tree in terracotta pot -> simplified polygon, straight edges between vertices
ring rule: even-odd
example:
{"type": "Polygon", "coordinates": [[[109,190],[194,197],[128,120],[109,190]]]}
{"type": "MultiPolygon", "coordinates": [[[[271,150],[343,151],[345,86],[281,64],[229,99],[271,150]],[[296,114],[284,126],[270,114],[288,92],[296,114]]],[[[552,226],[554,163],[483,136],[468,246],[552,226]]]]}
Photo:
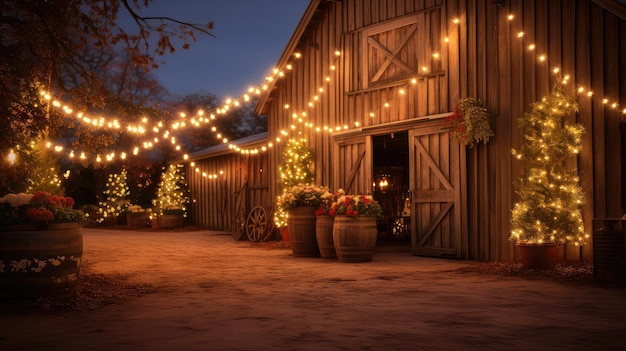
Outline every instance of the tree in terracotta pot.
{"type": "Polygon", "coordinates": [[[183,226],[187,215],[187,207],[190,201],[189,196],[189,189],[184,174],[183,165],[177,164],[171,164],[161,178],[157,193],[157,198],[153,200],[156,212],[159,218],[160,227],[165,227],[170,228],[183,226]]]}
{"type": "Polygon", "coordinates": [[[521,126],[524,130],[524,141],[521,150],[512,150],[513,156],[522,162],[523,172],[514,184],[514,189],[520,200],[514,204],[511,216],[511,233],[510,240],[516,243],[520,251],[520,256],[525,268],[554,269],[559,259],[560,246],[567,242],[582,245],[586,243],[589,237],[585,232],[580,208],[584,201],[584,194],[580,186],[576,168],[567,168],[565,161],[568,157],[576,155],[581,149],[581,139],[584,129],[580,124],[566,122],[565,117],[576,112],[579,108],[576,100],[565,92],[561,81],[555,86],[550,95],[532,105],[532,111],[523,115],[519,120],[521,126]],[[544,252],[535,256],[527,250],[541,250],[544,252]]]}

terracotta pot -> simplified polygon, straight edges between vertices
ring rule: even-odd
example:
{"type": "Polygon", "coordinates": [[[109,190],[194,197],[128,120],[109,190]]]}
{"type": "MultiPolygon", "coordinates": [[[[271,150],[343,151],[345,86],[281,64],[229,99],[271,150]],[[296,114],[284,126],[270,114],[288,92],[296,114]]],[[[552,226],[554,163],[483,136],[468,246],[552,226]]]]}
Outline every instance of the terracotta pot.
{"type": "Polygon", "coordinates": [[[375,250],[377,235],[376,219],[372,217],[357,217],[335,216],[333,231],[333,239],[337,257],[340,262],[367,262],[372,261],[375,250]]]}
{"type": "Polygon", "coordinates": [[[280,235],[281,233],[282,240],[288,243],[289,243],[289,231],[287,226],[282,226],[284,227],[280,227],[279,229],[280,235]]]}
{"type": "Polygon", "coordinates": [[[554,243],[547,243],[545,244],[517,244],[518,250],[519,248],[520,258],[524,269],[554,270],[559,260],[560,250],[560,246],[554,243]]]}

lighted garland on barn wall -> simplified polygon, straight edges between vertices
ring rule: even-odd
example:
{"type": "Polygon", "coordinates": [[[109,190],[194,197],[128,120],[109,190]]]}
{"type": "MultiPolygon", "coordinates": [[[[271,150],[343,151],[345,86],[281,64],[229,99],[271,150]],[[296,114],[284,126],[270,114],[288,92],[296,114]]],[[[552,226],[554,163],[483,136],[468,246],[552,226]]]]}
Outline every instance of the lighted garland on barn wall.
{"type": "MultiPolygon", "coordinates": [[[[184,114],[180,115],[180,120],[171,124],[174,130],[191,125],[197,127],[207,123],[216,118],[216,114],[227,114],[232,106],[239,106],[240,100],[247,101],[249,96],[245,94],[239,99],[230,99],[223,105],[209,112],[207,118],[202,110],[187,123],[184,114]]],[[[331,133],[360,127],[361,123],[357,120],[352,127],[348,125],[326,126],[315,126],[311,123],[305,122],[307,111],[315,107],[321,100],[319,95],[314,95],[310,100],[305,111],[292,113],[294,123],[301,123],[307,128],[320,132],[331,133]]],[[[140,146],[135,146],[132,151],[114,151],[107,154],[95,156],[95,162],[103,162],[102,155],[107,161],[111,161],[118,157],[124,159],[130,154],[137,155],[141,149],[149,149],[162,139],[155,137],[150,140],[143,141],[140,146]]],[[[110,120],[101,117],[95,118],[87,116],[83,113],[76,113],[75,118],[94,127],[121,129],[122,127],[116,119],[110,120]]],[[[265,151],[273,147],[274,142],[269,142],[261,147],[250,149],[239,148],[235,143],[229,142],[227,138],[213,126],[212,130],[217,138],[234,150],[243,154],[252,155],[265,151]]],[[[140,123],[134,124],[130,123],[124,127],[129,132],[141,135],[150,130],[155,133],[159,133],[163,127],[162,122],[158,122],[156,126],[148,128],[148,118],[143,118],[140,123]]],[[[72,115],[73,110],[52,99],[49,93],[42,92],[42,96],[47,100],[52,100],[52,106],[63,110],[67,115],[72,115]]],[[[616,101],[603,96],[602,103],[611,109],[618,110],[622,106],[616,101]]],[[[381,106],[386,110],[396,98],[406,94],[406,89],[402,88],[381,106]]],[[[83,160],[88,160],[88,153],[71,150],[67,155],[71,159],[77,157],[83,160]]],[[[181,151],[180,145],[176,144],[176,137],[167,129],[162,136],[174,144],[177,151],[181,151]]],[[[577,93],[592,98],[593,92],[581,85],[576,88],[577,93]]],[[[269,82],[284,76],[284,71],[275,69],[272,75],[265,79],[269,82]]],[[[267,82],[255,88],[250,88],[248,92],[259,94],[267,89],[267,82]]],[[[204,172],[195,168],[195,173],[200,173],[205,177],[212,179],[217,178],[217,174],[204,172]]],[[[548,61],[546,54],[536,55],[537,62],[544,63],[548,61]]],[[[62,153],[66,148],[60,145],[52,146],[49,142],[48,147],[62,153]]],[[[532,43],[527,46],[529,52],[538,52],[536,44],[532,43]]],[[[526,36],[522,29],[515,34],[518,39],[523,40],[526,36]]],[[[417,84],[418,80],[423,78],[414,78],[407,84],[409,88],[417,84]]],[[[378,113],[370,111],[368,117],[372,118],[383,112],[381,108],[378,113]]],[[[15,153],[11,149],[8,156],[9,160],[15,160],[15,153]]],[[[510,23],[516,18],[513,14],[508,14],[507,19],[510,23]]],[[[436,52],[431,55],[435,60],[439,59],[441,54],[436,52]]],[[[457,26],[460,22],[460,18],[454,18],[451,22],[457,26]]],[[[554,67],[552,72],[560,74],[560,68],[554,67]]],[[[429,68],[423,65],[422,72],[427,73],[429,68]]],[[[324,79],[327,84],[331,82],[330,75],[324,79]]],[[[287,136],[289,132],[282,130],[280,135],[287,136]]],[[[278,143],[282,142],[282,138],[278,137],[274,141],[278,143]]],[[[447,43],[449,37],[443,37],[442,42],[447,43]]],[[[288,64],[284,69],[291,70],[292,66],[288,64]]],[[[626,107],[620,112],[626,116],[626,107]]],[[[569,75],[564,74],[565,80],[569,80],[569,75]]],[[[322,86],[319,91],[323,94],[325,90],[322,86]]],[[[295,53],[294,57],[299,58],[300,54],[295,53]]],[[[330,70],[335,70],[334,63],[330,70]]],[[[295,124],[292,124],[291,129],[295,129],[295,124]]],[[[187,159],[187,155],[183,155],[183,159],[187,159]]],[[[339,56],[338,50],[334,55],[339,56]]],[[[287,104],[286,109],[291,108],[287,104]]],[[[194,163],[190,166],[195,167],[194,163]]]]}

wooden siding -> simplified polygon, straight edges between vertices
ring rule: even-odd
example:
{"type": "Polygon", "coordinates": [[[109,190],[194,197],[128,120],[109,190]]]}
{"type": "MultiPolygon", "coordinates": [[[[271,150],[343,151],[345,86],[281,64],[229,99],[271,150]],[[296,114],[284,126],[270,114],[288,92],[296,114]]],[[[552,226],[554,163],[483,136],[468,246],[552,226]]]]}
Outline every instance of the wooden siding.
{"type": "Polygon", "coordinates": [[[257,205],[263,205],[267,211],[273,202],[274,197],[270,195],[269,186],[268,155],[242,155],[235,152],[223,155],[195,160],[195,167],[188,167],[186,171],[192,196],[191,217],[194,224],[208,229],[229,231],[237,213],[237,196],[243,196],[240,209],[247,215],[252,208],[257,205]],[[195,168],[203,170],[207,175],[206,177],[200,172],[195,172],[195,168]],[[209,179],[208,175],[218,177],[209,179]]]}
{"type": "MultiPolygon", "coordinates": [[[[457,234],[464,245],[462,258],[486,261],[507,261],[516,258],[515,246],[508,241],[510,211],[516,199],[511,183],[521,174],[520,164],[512,159],[510,150],[521,146],[523,133],[516,120],[530,109],[531,104],[548,94],[556,79],[551,69],[557,66],[570,76],[569,92],[575,95],[578,85],[594,90],[594,98],[580,97],[580,113],[569,120],[582,123],[586,129],[583,152],[568,164],[577,169],[588,200],[583,208],[586,231],[591,234],[593,217],[620,217],[626,209],[620,195],[625,185],[620,165],[624,156],[620,151],[619,125],[621,113],[601,102],[603,96],[626,103],[626,20],[602,7],[611,1],[569,0],[356,0],[328,1],[316,0],[305,28],[298,27],[298,36],[282,57],[298,52],[303,56],[293,62],[293,69],[273,85],[261,108],[269,117],[269,141],[284,137],[281,131],[291,129],[294,112],[315,127],[304,127],[315,156],[316,183],[335,190],[346,186],[354,164],[364,150],[363,162],[370,162],[357,171],[353,186],[356,191],[367,192],[371,181],[371,137],[390,131],[408,131],[420,128],[420,119],[440,117],[451,112],[461,97],[479,98],[488,106],[495,135],[488,144],[462,149],[460,163],[467,170],[460,178],[461,196],[457,234]],[[340,133],[317,132],[316,128],[342,128],[340,133]],[[393,54],[404,64],[386,61],[393,54]],[[537,62],[539,54],[547,54],[547,62],[537,62]],[[537,46],[534,52],[527,48],[532,42],[537,46]],[[431,52],[438,52],[441,56],[435,61],[431,52]],[[521,29],[525,34],[522,40],[516,36],[521,29]],[[335,50],[341,50],[341,57],[334,56],[335,50]],[[510,14],[516,15],[512,22],[506,17],[510,14]],[[419,71],[422,65],[428,66],[426,71],[419,71]]],[[[267,182],[271,198],[279,193],[275,171],[280,159],[281,142],[267,154],[267,182]]],[[[221,160],[232,174],[225,176],[226,193],[233,194],[244,175],[239,160],[221,160]]],[[[223,206],[223,201],[216,195],[203,195],[204,206],[196,212],[205,224],[218,220],[205,214],[214,206],[223,206]]],[[[591,258],[592,249],[589,244],[582,251],[569,246],[565,252],[568,259],[591,258]]]]}

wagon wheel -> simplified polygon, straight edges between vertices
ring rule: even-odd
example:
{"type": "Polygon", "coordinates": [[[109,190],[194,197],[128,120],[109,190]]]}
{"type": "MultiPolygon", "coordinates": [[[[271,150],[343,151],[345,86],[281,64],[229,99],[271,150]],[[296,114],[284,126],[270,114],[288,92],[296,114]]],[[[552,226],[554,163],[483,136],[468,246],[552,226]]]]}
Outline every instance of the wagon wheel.
{"type": "Polygon", "coordinates": [[[267,225],[268,227],[268,222],[265,209],[259,205],[253,208],[249,214],[247,218],[246,225],[247,236],[250,241],[256,242],[262,239],[266,231],[267,225]]]}
{"type": "Polygon", "coordinates": [[[274,212],[274,205],[272,204],[269,208],[268,213],[267,211],[268,225],[266,231],[265,238],[264,236],[263,241],[267,241],[271,240],[274,232],[276,228],[274,217],[275,213],[274,212]]]}
{"type": "Polygon", "coordinates": [[[245,227],[246,221],[245,216],[243,213],[239,213],[235,219],[232,226],[231,230],[231,234],[234,240],[242,240],[245,236],[245,227]]]}

